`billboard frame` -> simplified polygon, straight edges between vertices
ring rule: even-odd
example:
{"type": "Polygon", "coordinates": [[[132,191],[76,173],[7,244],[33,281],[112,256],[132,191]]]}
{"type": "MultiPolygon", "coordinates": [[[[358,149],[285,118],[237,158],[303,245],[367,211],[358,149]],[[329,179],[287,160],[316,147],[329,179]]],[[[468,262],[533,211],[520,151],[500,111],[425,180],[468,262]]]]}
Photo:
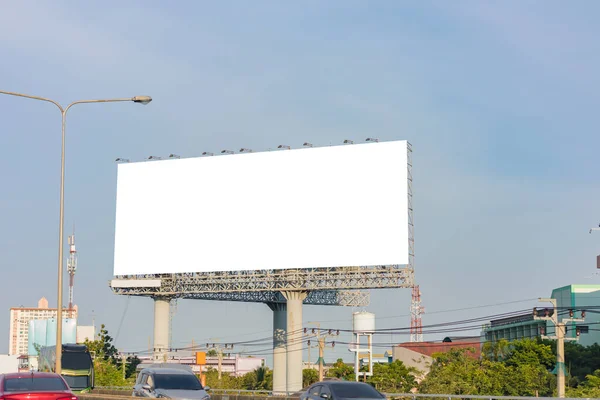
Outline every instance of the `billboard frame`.
{"type": "MultiPolygon", "coordinates": [[[[279,301],[280,291],[337,292],[346,290],[408,288],[414,286],[414,220],[413,209],[412,144],[407,141],[408,248],[408,265],[355,266],[302,269],[254,270],[163,274],[121,275],[114,279],[132,281],[130,285],[110,286],[114,293],[119,295],[197,299],[231,301],[241,301],[271,303],[279,301]],[[143,281],[153,281],[153,285],[145,285],[143,281]],[[161,281],[160,288],[155,285],[156,279],[161,281]]],[[[313,303],[309,297],[306,304],[326,304],[322,296],[313,303]]]]}

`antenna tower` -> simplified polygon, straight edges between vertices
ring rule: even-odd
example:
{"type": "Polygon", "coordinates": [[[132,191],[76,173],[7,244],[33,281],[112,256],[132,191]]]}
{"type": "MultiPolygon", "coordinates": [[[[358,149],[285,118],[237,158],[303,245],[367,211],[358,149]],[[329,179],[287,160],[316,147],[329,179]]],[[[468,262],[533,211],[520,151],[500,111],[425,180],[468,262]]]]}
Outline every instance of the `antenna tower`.
{"type": "Polygon", "coordinates": [[[67,268],[69,275],[69,295],[68,312],[71,319],[73,315],[73,300],[74,278],[77,267],[77,253],[75,244],[74,229],[73,234],[68,237],[68,241],[70,249],[69,252],[69,257],[67,261],[67,268]]]}
{"type": "Polygon", "coordinates": [[[412,295],[410,311],[411,311],[410,339],[410,342],[423,342],[422,321],[422,315],[424,312],[424,307],[421,306],[421,293],[418,285],[414,285],[412,288],[412,295]]]}

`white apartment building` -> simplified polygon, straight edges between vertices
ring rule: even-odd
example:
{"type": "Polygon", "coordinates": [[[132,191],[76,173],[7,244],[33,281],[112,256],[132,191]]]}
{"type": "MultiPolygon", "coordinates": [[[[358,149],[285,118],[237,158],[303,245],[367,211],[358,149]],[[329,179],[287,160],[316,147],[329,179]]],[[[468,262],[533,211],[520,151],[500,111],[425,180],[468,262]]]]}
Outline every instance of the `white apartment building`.
{"type": "MultiPolygon", "coordinates": [[[[48,308],[48,301],[43,297],[39,300],[37,308],[25,307],[14,307],[10,309],[10,325],[9,348],[9,355],[28,355],[29,320],[39,320],[52,319],[57,317],[57,308],[48,308]]],[[[63,316],[77,319],[77,306],[74,306],[72,310],[63,309],[63,316]]]]}

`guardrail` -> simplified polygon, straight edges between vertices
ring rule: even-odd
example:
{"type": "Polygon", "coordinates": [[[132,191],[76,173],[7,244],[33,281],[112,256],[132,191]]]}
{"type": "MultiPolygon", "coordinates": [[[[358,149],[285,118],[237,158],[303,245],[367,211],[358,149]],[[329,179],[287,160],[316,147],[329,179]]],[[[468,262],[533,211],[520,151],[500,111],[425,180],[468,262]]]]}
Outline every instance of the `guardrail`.
{"type": "MultiPolygon", "coordinates": [[[[547,397],[508,396],[478,395],[460,395],[438,394],[389,393],[382,393],[387,399],[394,400],[403,400],[434,399],[457,400],[467,399],[492,400],[538,400],[542,399],[555,400],[591,400],[595,398],[569,398],[547,397]]],[[[253,397],[272,398],[270,397],[281,398],[292,397],[299,392],[295,392],[286,394],[275,394],[271,391],[261,390],[227,389],[211,389],[210,392],[214,400],[236,400],[235,397],[253,397]],[[234,399],[229,398],[234,396],[234,399]]],[[[93,395],[96,393],[112,396],[119,396],[114,392],[122,392],[129,397],[132,390],[132,387],[97,387],[89,394],[93,395]]]]}

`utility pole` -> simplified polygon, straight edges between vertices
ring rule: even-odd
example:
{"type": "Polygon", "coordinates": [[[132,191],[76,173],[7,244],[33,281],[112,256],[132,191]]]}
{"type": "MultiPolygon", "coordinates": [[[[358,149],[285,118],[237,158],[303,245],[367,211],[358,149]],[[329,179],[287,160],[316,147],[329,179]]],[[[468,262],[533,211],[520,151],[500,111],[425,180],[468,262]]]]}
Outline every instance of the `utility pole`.
{"type": "MultiPolygon", "coordinates": [[[[317,328],[312,328],[309,334],[308,328],[304,328],[304,335],[312,337],[316,337],[318,346],[319,354],[319,358],[317,362],[319,366],[319,382],[323,381],[324,377],[324,359],[325,341],[327,336],[339,336],[339,331],[328,330],[328,332],[321,332],[320,323],[316,322],[308,322],[308,324],[312,324],[317,326],[317,328]]],[[[312,362],[310,358],[311,341],[309,339],[307,342],[309,358],[309,364],[312,369],[312,362]]],[[[332,346],[335,346],[335,342],[332,342],[332,346]]]]}
{"type": "Polygon", "coordinates": [[[215,349],[217,351],[218,361],[218,379],[221,380],[222,376],[222,369],[223,353],[223,349],[233,349],[233,344],[225,344],[223,348],[220,343],[211,343],[213,344],[207,343],[206,347],[215,349]]]}
{"type": "Polygon", "coordinates": [[[324,358],[325,338],[321,336],[318,340],[319,354],[319,382],[323,381],[324,377],[324,358]]]}
{"type": "Polygon", "coordinates": [[[124,352],[122,355],[122,368],[123,380],[127,379],[126,378],[126,356],[124,352]]]}
{"type": "Polygon", "coordinates": [[[556,364],[557,384],[557,394],[559,398],[565,398],[565,370],[564,347],[564,341],[577,341],[580,333],[579,328],[576,328],[576,338],[571,338],[565,337],[566,329],[566,324],[570,322],[583,322],[585,317],[585,311],[581,310],[581,318],[574,318],[574,310],[569,310],[569,318],[564,318],[559,320],[557,304],[556,299],[550,298],[539,298],[539,302],[550,302],[553,306],[553,310],[544,309],[544,316],[538,316],[538,309],[534,307],[533,314],[535,320],[542,320],[551,321],[555,328],[555,336],[546,336],[542,332],[541,339],[555,339],[557,342],[557,360],[556,364]]]}

